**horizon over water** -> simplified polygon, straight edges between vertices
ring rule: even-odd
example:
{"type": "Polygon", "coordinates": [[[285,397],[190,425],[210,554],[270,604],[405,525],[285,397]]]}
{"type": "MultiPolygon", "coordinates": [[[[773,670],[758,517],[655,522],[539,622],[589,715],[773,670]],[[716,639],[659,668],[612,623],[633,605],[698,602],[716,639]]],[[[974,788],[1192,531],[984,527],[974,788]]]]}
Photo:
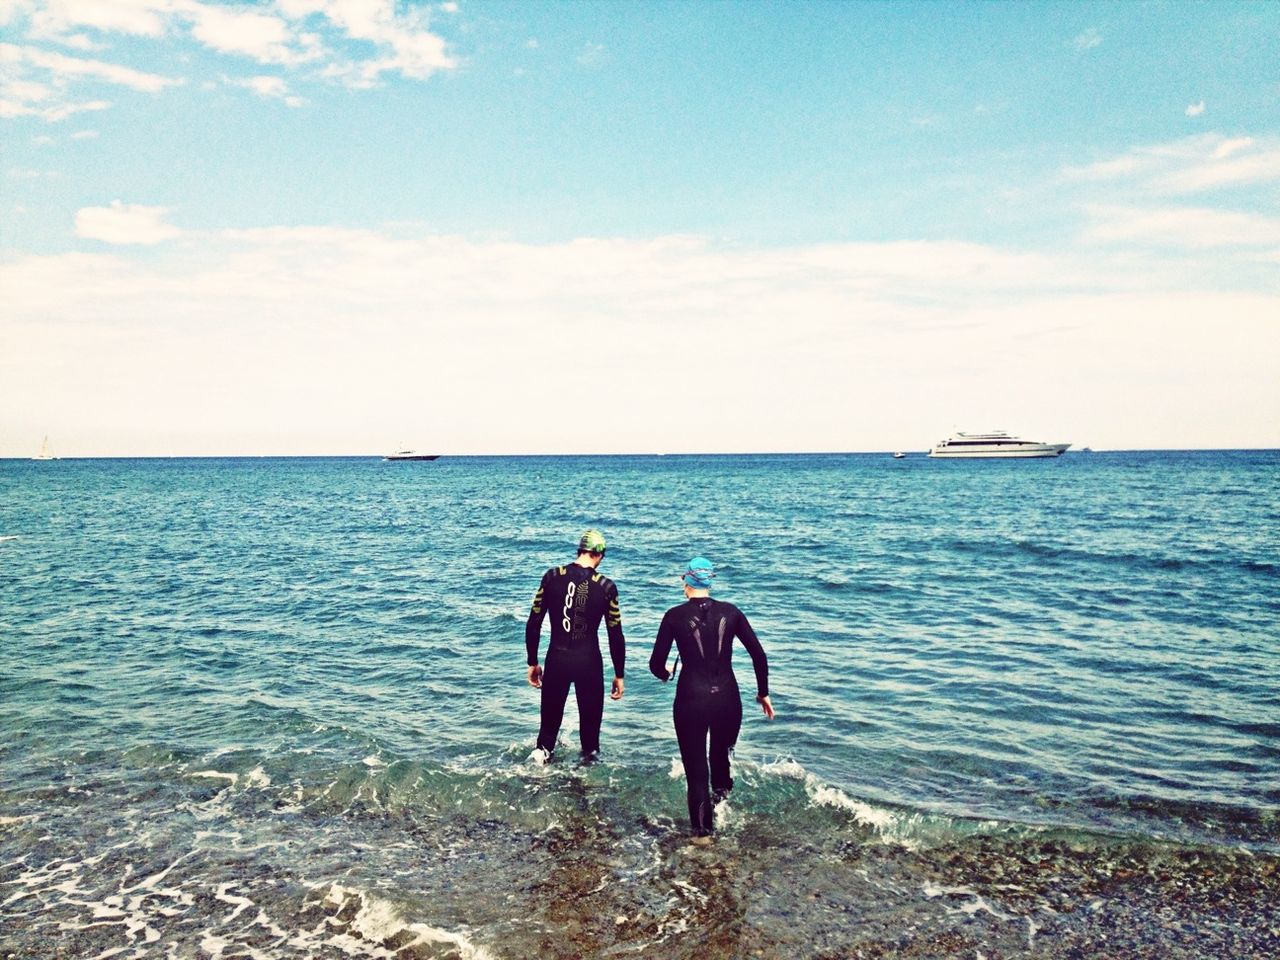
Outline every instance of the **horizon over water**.
{"type": "MultiPolygon", "coordinates": [[[[455,452],[449,451],[436,453],[439,459],[558,459],[702,457],[764,457],[888,456],[897,451],[889,448],[845,450],[793,450],[661,451],[645,450],[602,452],[455,452]]],[[[201,453],[155,454],[109,453],[55,455],[54,461],[133,460],[229,460],[382,459],[387,455],[385,451],[348,452],[313,453],[201,453]]],[[[1264,446],[1094,447],[1073,445],[1062,455],[1072,457],[1083,454],[1202,453],[1266,453],[1280,451],[1280,447],[1264,446]]],[[[927,458],[928,449],[896,448],[911,458],[927,458]]],[[[36,459],[28,455],[0,455],[0,462],[22,462],[36,459]]]]}
{"type": "Polygon", "coordinates": [[[368,456],[81,458],[0,461],[0,957],[311,957],[842,956],[1272,956],[1280,945],[1280,450],[1074,451],[1053,460],[941,461],[879,453],[470,455],[396,464],[368,456]],[[708,852],[687,848],[683,782],[670,714],[673,689],[648,675],[647,660],[662,612],[683,600],[677,576],[695,553],[717,564],[717,595],[745,611],[768,653],[776,722],[758,715],[746,651],[735,652],[745,714],[721,836],[708,852]],[[585,527],[604,531],[628,640],[626,698],[605,704],[602,763],[579,766],[572,701],[553,764],[530,764],[539,696],[525,681],[522,623],[543,569],[568,562],[585,527]]]}

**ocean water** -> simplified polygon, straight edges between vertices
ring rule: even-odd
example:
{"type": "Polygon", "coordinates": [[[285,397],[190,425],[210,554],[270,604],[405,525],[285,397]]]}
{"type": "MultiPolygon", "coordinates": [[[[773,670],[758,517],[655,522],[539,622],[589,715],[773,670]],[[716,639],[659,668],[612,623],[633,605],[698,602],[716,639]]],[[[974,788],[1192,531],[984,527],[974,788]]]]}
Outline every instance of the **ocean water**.
{"type": "Polygon", "coordinates": [[[1051,461],[895,461],[885,455],[454,458],[400,464],[365,458],[0,461],[0,957],[244,957],[913,956],[1275,956],[1280,937],[1280,452],[1073,453],[1051,461]],[[685,844],[684,784],[670,718],[672,691],[646,672],[660,615],[682,599],[677,576],[694,553],[717,562],[717,594],[748,614],[770,658],[775,722],[759,715],[745,651],[735,658],[747,700],[732,793],[715,847],[700,851],[685,844]],[[523,620],[543,569],[569,560],[585,526],[603,529],[611,545],[602,569],[617,582],[629,647],[626,698],[605,704],[602,763],[578,765],[572,700],[556,761],[531,764],[539,694],[525,683],[523,620]]]}

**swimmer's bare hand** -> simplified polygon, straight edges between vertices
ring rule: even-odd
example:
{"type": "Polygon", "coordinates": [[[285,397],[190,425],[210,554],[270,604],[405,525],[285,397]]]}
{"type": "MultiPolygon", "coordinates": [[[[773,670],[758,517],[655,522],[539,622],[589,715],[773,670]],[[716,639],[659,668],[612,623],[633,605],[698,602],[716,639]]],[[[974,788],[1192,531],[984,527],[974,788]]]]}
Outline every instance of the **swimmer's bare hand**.
{"type": "Polygon", "coordinates": [[[531,686],[535,688],[541,688],[542,684],[542,668],[536,664],[528,667],[528,681],[531,686]]]}
{"type": "Polygon", "coordinates": [[[760,704],[765,715],[768,720],[772,720],[775,716],[775,712],[770,700],[769,696],[757,696],[757,700],[760,704]]]}
{"type": "Polygon", "coordinates": [[[623,697],[625,685],[623,679],[619,677],[615,677],[612,682],[611,699],[617,701],[623,697]]]}

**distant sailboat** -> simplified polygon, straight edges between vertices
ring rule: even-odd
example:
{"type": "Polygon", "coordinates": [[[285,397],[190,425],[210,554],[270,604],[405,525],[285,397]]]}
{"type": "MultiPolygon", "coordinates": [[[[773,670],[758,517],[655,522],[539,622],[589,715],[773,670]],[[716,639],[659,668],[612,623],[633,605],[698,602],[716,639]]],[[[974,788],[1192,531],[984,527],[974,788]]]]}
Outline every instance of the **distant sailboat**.
{"type": "Polygon", "coordinates": [[[59,459],[55,455],[51,454],[49,450],[48,436],[46,435],[43,440],[40,453],[32,458],[32,460],[39,461],[49,461],[59,459]]]}

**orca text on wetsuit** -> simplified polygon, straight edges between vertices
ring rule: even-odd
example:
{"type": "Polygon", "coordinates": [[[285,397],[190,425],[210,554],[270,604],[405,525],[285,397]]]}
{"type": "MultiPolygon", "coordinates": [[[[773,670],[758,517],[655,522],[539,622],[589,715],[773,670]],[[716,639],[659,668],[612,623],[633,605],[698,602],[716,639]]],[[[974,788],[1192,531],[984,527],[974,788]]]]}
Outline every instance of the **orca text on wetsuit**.
{"type": "Polygon", "coordinates": [[[729,755],[737,739],[742,719],[742,706],[737,682],[731,663],[733,639],[739,639],[751,655],[759,698],[768,697],[768,667],[766,655],[747,618],[732,604],[699,596],[669,610],[663,618],[649,665],[651,673],[664,681],[670,678],[665,664],[673,641],[677,644],[681,663],[673,711],[674,723],[687,782],[689,815],[695,834],[706,835],[713,830],[713,795],[719,799],[732,788],[729,755]],[[708,733],[711,739],[708,771],[708,733]]]}
{"type": "Polygon", "coordinates": [[[543,618],[550,614],[551,635],[541,679],[541,722],[536,745],[549,753],[554,750],[570,685],[574,687],[578,706],[581,749],[588,756],[598,751],[604,699],[603,663],[598,638],[599,621],[605,620],[615,678],[624,677],[625,645],[616,586],[611,580],[592,569],[575,563],[547,570],[534,597],[525,632],[528,666],[538,665],[538,648],[543,618]]]}

